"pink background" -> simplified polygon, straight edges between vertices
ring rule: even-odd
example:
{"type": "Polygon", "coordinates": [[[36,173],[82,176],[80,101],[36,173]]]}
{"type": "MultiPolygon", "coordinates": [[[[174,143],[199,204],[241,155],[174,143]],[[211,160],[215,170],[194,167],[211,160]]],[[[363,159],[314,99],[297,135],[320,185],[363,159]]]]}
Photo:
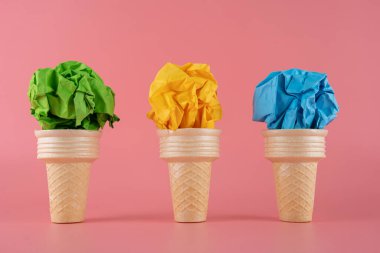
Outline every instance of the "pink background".
{"type": "Polygon", "coordinates": [[[0,106],[3,123],[0,127],[0,252],[252,252],[379,252],[380,216],[379,91],[379,2],[366,0],[316,1],[245,1],[241,0],[227,1],[79,1],[75,0],[53,1],[28,1],[0,0],[0,106]],[[54,67],[57,63],[72,59],[85,62],[101,75],[117,94],[116,112],[122,120],[113,130],[106,128],[101,141],[101,158],[94,164],[91,178],[86,223],[73,225],[56,225],[49,222],[47,181],[43,162],[36,159],[36,140],[33,131],[39,128],[36,120],[29,115],[29,104],[26,94],[32,73],[39,67],[54,67]],[[314,222],[309,224],[290,224],[277,221],[274,182],[270,162],[264,160],[262,131],[266,125],[251,122],[251,101],[255,85],[272,71],[296,67],[327,73],[341,108],[338,118],[329,127],[327,158],[319,164],[314,222]],[[158,156],[158,141],[154,125],[144,116],[149,109],[147,99],[149,86],[159,68],[168,61],[180,64],[191,62],[209,63],[219,85],[219,95],[224,111],[223,119],[217,126],[223,130],[220,159],[214,163],[209,209],[209,222],[201,224],[179,224],[173,223],[167,166],[158,156]]]}

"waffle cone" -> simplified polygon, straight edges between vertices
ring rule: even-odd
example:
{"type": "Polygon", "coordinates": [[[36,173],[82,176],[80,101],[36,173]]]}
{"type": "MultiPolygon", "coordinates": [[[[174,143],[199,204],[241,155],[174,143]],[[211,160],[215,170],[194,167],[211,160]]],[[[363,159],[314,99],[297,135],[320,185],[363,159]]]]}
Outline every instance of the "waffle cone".
{"type": "Polygon", "coordinates": [[[86,207],[88,186],[91,163],[84,162],[80,163],[71,163],[73,162],[66,163],[63,162],[59,163],[46,163],[47,170],[49,194],[51,221],[55,223],[69,223],[82,222],[85,218],[85,213],[86,207]]]}
{"type": "Polygon", "coordinates": [[[93,162],[98,156],[98,145],[100,134],[101,133],[97,131],[77,130],[44,130],[35,132],[38,139],[38,159],[43,159],[46,163],[48,183],[51,221],[54,223],[74,223],[84,221],[85,217],[88,187],[91,166],[93,162]]]}
{"type": "Polygon", "coordinates": [[[207,217],[208,202],[210,185],[211,171],[211,162],[179,162],[177,163],[173,162],[168,164],[169,168],[170,182],[173,208],[175,220],[178,222],[201,222],[206,221],[207,217]]]}
{"type": "Polygon", "coordinates": [[[275,179],[278,211],[280,220],[291,222],[307,222],[312,221],[313,210],[316,178],[317,167],[317,163],[273,163],[273,167],[275,179]]]}
{"type": "Polygon", "coordinates": [[[277,204],[280,220],[290,222],[308,222],[312,221],[316,180],[317,166],[319,160],[325,157],[325,137],[327,134],[327,130],[296,129],[298,130],[269,130],[264,132],[265,139],[265,157],[272,161],[276,187],[277,204]]]}
{"type": "Polygon", "coordinates": [[[179,129],[174,131],[168,130],[159,130],[160,142],[160,156],[168,162],[172,200],[175,221],[180,222],[204,222],[207,218],[208,204],[210,185],[212,161],[219,157],[219,137],[220,131],[216,129],[179,129]]]}

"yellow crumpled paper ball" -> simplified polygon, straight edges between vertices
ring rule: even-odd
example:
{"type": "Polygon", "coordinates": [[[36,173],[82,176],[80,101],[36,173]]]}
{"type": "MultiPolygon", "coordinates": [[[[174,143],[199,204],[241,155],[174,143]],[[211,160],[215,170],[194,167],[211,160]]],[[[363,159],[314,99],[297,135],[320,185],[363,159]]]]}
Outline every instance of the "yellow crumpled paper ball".
{"type": "Polygon", "coordinates": [[[147,115],[148,118],[153,120],[158,128],[175,130],[179,128],[214,128],[215,121],[220,120],[222,116],[222,112],[220,104],[217,97],[217,83],[210,71],[209,65],[205,64],[198,64],[188,63],[182,66],[170,63],[167,63],[160,69],[150,87],[149,102],[152,107],[151,111],[147,115]]]}

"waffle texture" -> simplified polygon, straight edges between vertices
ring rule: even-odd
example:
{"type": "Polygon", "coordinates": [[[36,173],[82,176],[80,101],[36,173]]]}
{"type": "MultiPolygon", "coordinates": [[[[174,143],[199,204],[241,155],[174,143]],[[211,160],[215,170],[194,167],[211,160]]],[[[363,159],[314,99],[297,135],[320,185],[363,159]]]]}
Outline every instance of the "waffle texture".
{"type": "Polygon", "coordinates": [[[86,207],[88,186],[91,163],[81,162],[83,163],[46,163],[47,170],[49,194],[51,221],[55,223],[72,223],[84,221],[86,207]]]}
{"type": "Polygon", "coordinates": [[[173,208],[176,222],[201,222],[206,221],[207,216],[211,171],[211,162],[184,162],[182,163],[169,163],[169,169],[173,208]]]}
{"type": "Polygon", "coordinates": [[[312,220],[314,201],[315,187],[317,167],[317,163],[301,163],[273,163],[273,167],[275,179],[277,198],[277,204],[279,212],[279,217],[281,221],[298,222],[308,222],[312,220]]]}

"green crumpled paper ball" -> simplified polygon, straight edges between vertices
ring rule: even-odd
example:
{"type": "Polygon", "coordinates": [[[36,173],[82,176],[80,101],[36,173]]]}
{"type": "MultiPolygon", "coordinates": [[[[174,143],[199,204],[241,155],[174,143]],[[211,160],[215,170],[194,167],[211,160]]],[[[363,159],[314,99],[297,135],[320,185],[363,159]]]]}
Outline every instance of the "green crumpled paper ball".
{"type": "Polygon", "coordinates": [[[68,61],[60,64],[53,69],[51,68],[38,69],[34,74],[31,80],[28,92],[28,96],[31,104],[31,113],[38,121],[44,130],[55,129],[76,129],[97,130],[104,127],[105,123],[109,120],[109,125],[113,128],[113,123],[120,120],[114,113],[115,102],[114,93],[110,87],[106,86],[101,78],[89,67],[82,63],[74,61],[68,61]]]}

